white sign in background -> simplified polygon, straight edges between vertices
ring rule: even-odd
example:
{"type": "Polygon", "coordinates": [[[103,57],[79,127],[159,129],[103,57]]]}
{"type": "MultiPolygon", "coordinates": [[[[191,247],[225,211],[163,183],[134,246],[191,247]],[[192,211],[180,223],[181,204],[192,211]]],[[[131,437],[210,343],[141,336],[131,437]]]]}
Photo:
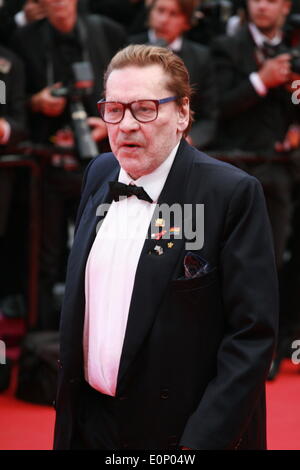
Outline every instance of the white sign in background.
{"type": "Polygon", "coordinates": [[[0,104],[6,104],[6,85],[4,81],[0,80],[0,104]]]}
{"type": "Polygon", "coordinates": [[[4,341],[0,340],[0,366],[2,363],[2,365],[6,364],[6,346],[4,341]]]}

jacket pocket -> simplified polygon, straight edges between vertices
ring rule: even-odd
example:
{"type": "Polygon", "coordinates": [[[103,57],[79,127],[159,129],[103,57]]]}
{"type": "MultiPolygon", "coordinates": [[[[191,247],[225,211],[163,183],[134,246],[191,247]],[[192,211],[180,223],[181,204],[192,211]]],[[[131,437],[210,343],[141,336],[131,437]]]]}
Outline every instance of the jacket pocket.
{"type": "Polygon", "coordinates": [[[170,286],[172,290],[177,291],[187,291],[204,288],[212,284],[218,280],[218,268],[214,268],[210,271],[202,276],[190,279],[181,278],[170,281],[170,286]]]}

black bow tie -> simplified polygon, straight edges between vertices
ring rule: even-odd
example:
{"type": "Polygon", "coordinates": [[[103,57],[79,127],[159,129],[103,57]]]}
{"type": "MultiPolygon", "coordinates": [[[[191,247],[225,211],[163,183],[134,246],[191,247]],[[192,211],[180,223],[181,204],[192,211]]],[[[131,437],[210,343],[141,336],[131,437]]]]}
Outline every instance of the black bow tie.
{"type": "Polygon", "coordinates": [[[139,187],[134,185],[127,185],[123,183],[121,183],[117,181],[112,181],[114,182],[109,182],[110,188],[110,193],[115,201],[118,201],[120,196],[122,196],[129,197],[134,195],[135,196],[139,199],[152,203],[153,201],[144,189],[143,187],[139,187]]]}

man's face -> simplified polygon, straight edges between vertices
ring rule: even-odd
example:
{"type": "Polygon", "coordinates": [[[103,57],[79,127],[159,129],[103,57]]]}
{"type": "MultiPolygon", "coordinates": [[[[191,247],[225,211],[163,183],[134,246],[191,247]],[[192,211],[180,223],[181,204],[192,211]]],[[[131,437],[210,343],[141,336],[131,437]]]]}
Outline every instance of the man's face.
{"type": "Polygon", "coordinates": [[[150,28],[154,30],[157,36],[158,37],[163,39],[170,43],[189,29],[189,24],[187,19],[180,9],[179,5],[177,0],[157,0],[154,5],[150,12],[149,19],[149,24],[150,28]]]}
{"type": "Polygon", "coordinates": [[[273,30],[277,28],[281,28],[288,13],[290,9],[290,3],[286,0],[248,0],[248,9],[250,18],[253,23],[263,32],[267,32],[273,30]]]}
{"type": "Polygon", "coordinates": [[[46,16],[50,23],[56,26],[62,21],[64,22],[66,18],[72,17],[73,15],[77,13],[77,6],[78,0],[40,0],[41,5],[45,8],[46,16]]]}
{"type": "MultiPolygon", "coordinates": [[[[188,124],[189,114],[188,98],[180,108],[175,102],[170,102],[159,105],[157,120],[146,123],[141,123],[134,118],[127,108],[123,119],[119,124],[107,124],[108,133],[111,149],[122,167],[132,178],[136,179],[155,170],[168,156],[181,137],[188,124]]],[[[162,99],[173,95],[166,87],[166,75],[161,66],[157,65],[144,66],[146,67],[129,66],[122,69],[116,69],[112,71],[108,78],[106,86],[106,101],[117,101],[125,103],[143,99],[162,99]]]]}

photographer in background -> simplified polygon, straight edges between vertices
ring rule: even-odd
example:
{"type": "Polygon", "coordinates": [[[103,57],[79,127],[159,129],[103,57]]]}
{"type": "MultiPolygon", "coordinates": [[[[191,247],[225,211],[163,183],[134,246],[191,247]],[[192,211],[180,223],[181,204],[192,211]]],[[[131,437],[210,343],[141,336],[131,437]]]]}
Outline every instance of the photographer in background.
{"type": "MultiPolygon", "coordinates": [[[[46,13],[47,19],[33,23],[16,31],[13,42],[16,50],[23,59],[26,67],[28,101],[30,110],[30,126],[32,141],[44,144],[54,143],[59,144],[61,140],[72,142],[70,106],[69,100],[64,96],[53,96],[53,89],[69,86],[73,79],[73,63],[86,62],[91,65],[95,79],[95,85],[91,94],[83,99],[84,108],[88,115],[94,140],[100,141],[106,138],[106,126],[97,115],[96,103],[101,96],[103,72],[111,57],[126,41],[126,36],[121,26],[107,18],[94,15],[78,15],[78,0],[39,0],[46,13]]],[[[59,280],[60,267],[64,262],[66,247],[66,228],[69,217],[73,217],[76,210],[80,192],[82,176],[82,162],[53,155],[50,164],[46,167],[44,180],[43,221],[40,286],[40,304],[38,329],[56,329],[59,321],[54,315],[53,285],[59,280]]]]}
{"type": "MultiPolygon", "coordinates": [[[[288,161],[275,162],[271,160],[276,156],[285,156],[276,152],[284,149],[289,128],[294,119],[295,107],[292,103],[289,84],[292,79],[293,66],[292,55],[284,45],[283,25],[290,10],[291,2],[287,0],[248,0],[249,23],[234,36],[217,38],[211,47],[217,70],[220,112],[217,147],[223,150],[239,150],[249,152],[267,159],[263,162],[248,162],[236,161],[237,165],[258,178],[263,186],[272,227],[276,259],[279,276],[281,278],[283,259],[290,230],[292,207],[291,199],[292,181],[288,161]]],[[[281,312],[282,319],[285,312],[281,312]]]]}
{"type": "MultiPolygon", "coordinates": [[[[93,15],[79,15],[77,11],[78,0],[39,0],[46,13],[47,19],[33,23],[15,32],[12,43],[14,48],[24,61],[26,69],[27,83],[27,92],[30,98],[32,139],[36,142],[48,142],[50,138],[70,120],[66,98],[52,96],[52,89],[67,85],[73,80],[71,68],[73,63],[84,61],[90,62],[97,82],[92,94],[85,101],[85,108],[90,116],[97,116],[96,104],[102,89],[102,79],[103,71],[112,54],[126,42],[126,37],[122,28],[116,23],[104,17],[93,15]]],[[[105,136],[106,129],[99,118],[93,120],[93,125],[99,129],[95,139],[100,140],[105,136]]]]}

